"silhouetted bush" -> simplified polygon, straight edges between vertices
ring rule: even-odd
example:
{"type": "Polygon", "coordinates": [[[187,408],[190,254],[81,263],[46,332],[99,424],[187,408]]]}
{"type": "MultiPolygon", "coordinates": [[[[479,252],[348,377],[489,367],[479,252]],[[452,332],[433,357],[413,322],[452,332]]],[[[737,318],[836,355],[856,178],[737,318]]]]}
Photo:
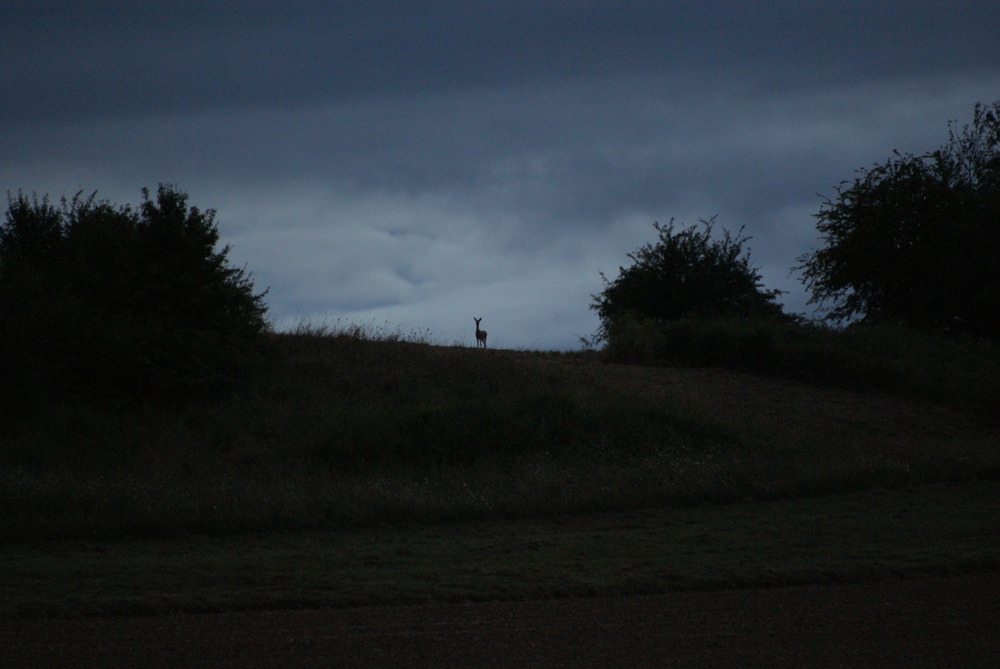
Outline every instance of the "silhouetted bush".
{"type": "Polygon", "coordinates": [[[720,239],[712,239],[713,219],[702,220],[700,231],[696,225],[677,231],[672,221],[666,226],[653,223],[658,235],[658,243],[645,245],[628,256],[634,263],[628,268],[621,267],[617,278],[610,282],[602,273],[605,287],[600,295],[594,295],[591,308],[598,313],[601,323],[594,342],[609,341],[610,334],[627,326],[629,320],[655,321],[665,324],[682,318],[759,317],[787,318],[776,300],[781,291],[763,289],[760,273],[750,264],[749,253],[744,247],[749,238],[743,235],[742,227],[735,237],[725,230],[720,239]]]}
{"type": "Polygon", "coordinates": [[[189,396],[233,385],[261,346],[266,325],[263,293],[256,295],[248,272],[227,265],[228,246],[216,250],[219,235],[212,212],[187,206],[187,195],[162,184],[153,199],[145,188],[139,210],[79,195],[55,208],[46,200],[8,194],[7,216],[0,228],[0,362],[3,366],[2,413],[11,418],[54,401],[71,399],[180,401],[189,396]]]}

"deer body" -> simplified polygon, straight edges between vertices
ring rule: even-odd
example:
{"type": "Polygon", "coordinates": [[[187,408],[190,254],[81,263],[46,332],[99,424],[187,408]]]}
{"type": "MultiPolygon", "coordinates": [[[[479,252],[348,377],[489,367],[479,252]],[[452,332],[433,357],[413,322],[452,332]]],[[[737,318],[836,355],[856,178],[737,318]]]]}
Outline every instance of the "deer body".
{"type": "Polygon", "coordinates": [[[485,330],[481,330],[479,326],[482,318],[474,318],[476,325],[476,333],[477,347],[481,346],[486,349],[487,333],[485,330]]]}

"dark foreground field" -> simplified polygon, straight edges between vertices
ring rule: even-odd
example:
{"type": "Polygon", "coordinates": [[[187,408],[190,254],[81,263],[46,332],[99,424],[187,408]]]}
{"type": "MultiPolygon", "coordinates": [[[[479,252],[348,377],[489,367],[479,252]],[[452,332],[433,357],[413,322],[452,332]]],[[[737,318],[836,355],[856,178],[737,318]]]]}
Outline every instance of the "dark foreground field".
{"type": "Polygon", "coordinates": [[[1000,572],[981,572],[968,575],[847,585],[807,586],[625,597],[235,613],[111,619],[0,621],[0,665],[12,667],[69,666],[169,667],[494,666],[503,667],[726,666],[811,667],[996,667],[1000,661],[1000,635],[995,632],[1000,615],[1000,572]]]}
{"type": "Polygon", "coordinates": [[[807,380],[728,369],[604,364],[593,356],[486,351],[344,337],[279,337],[274,360],[238,394],[205,403],[133,414],[112,406],[56,406],[0,443],[0,667],[63,666],[725,666],[996,666],[1000,571],[1000,467],[995,352],[928,351],[856,378],[807,380]]]}
{"type": "Polygon", "coordinates": [[[251,535],[15,544],[1,549],[0,667],[66,666],[221,667],[284,666],[806,666],[993,667],[1000,658],[1000,637],[994,630],[1000,615],[1000,543],[996,521],[1000,514],[1000,481],[968,481],[802,499],[501,521],[251,535]]]}

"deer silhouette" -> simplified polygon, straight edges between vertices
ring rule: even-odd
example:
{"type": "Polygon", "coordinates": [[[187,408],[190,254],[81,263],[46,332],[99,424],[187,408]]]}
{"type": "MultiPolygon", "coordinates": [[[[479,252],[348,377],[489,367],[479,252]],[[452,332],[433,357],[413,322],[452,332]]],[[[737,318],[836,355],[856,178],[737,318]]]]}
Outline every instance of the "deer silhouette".
{"type": "Polygon", "coordinates": [[[486,349],[487,343],[487,332],[480,329],[479,325],[482,319],[474,317],[476,325],[476,333],[477,347],[481,346],[486,349]]]}

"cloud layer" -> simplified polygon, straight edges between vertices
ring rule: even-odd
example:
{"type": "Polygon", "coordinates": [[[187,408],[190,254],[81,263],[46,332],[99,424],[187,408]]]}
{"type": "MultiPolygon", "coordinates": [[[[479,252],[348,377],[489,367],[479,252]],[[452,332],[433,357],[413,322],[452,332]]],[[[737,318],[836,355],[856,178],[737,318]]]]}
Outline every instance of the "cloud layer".
{"type": "Polygon", "coordinates": [[[806,311],[802,286],[789,272],[797,257],[817,244],[812,215],[840,181],[899,150],[920,153],[945,143],[949,119],[969,122],[974,102],[991,102],[1000,90],[1000,46],[989,26],[1000,25],[1000,10],[981,3],[770,3],[764,12],[747,3],[546,2],[460,3],[246,3],[240,10],[174,9],[174,3],[143,3],[144,11],[73,10],[78,3],[33,3],[36,13],[0,8],[0,54],[3,58],[0,185],[59,196],[84,189],[118,202],[136,202],[141,187],[168,181],[187,191],[196,207],[213,207],[232,260],[251,269],[259,287],[270,286],[271,318],[282,328],[303,318],[354,320],[428,329],[443,343],[474,343],[472,316],[481,316],[495,346],[570,349],[596,328],[589,297],[601,289],[600,271],[613,277],[629,252],[653,238],[652,222],[675,218],[683,224],[718,214],[718,225],[733,230],[746,225],[753,256],[769,287],[784,289],[789,310],[806,311]]]}

